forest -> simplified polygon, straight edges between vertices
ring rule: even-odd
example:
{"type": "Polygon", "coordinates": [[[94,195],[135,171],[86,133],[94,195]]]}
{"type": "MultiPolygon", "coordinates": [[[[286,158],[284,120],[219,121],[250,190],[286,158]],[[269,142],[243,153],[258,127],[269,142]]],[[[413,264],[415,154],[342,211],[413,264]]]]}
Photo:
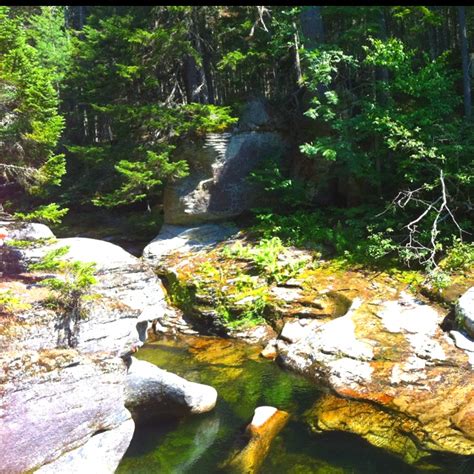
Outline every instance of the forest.
{"type": "Polygon", "coordinates": [[[378,6],[364,7],[264,7],[239,6],[113,7],[46,6],[40,7],[1,7],[0,40],[1,170],[0,195],[4,212],[57,225],[67,212],[103,210],[131,213],[142,222],[157,222],[165,182],[178,179],[189,173],[189,163],[174,152],[181,143],[209,133],[232,129],[246,100],[253,97],[265,98],[280,113],[281,123],[294,148],[283,164],[270,157],[253,178],[263,183],[274,204],[254,211],[254,218],[270,233],[280,233],[281,238],[333,244],[337,254],[377,260],[388,256],[408,265],[421,265],[442,279],[440,260],[452,250],[458,257],[472,258],[473,135],[471,85],[473,70],[468,40],[474,28],[471,7],[378,6]],[[299,236],[285,230],[298,228],[299,236]]]}

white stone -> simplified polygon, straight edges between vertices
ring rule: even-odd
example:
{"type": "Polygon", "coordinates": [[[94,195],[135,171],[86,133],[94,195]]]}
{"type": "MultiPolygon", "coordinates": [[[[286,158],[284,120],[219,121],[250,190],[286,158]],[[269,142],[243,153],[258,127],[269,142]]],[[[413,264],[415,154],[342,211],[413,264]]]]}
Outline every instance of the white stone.
{"type": "Polygon", "coordinates": [[[398,301],[387,301],[382,306],[382,310],[377,313],[387,330],[394,333],[405,333],[424,334],[431,337],[439,326],[440,316],[434,308],[419,301],[410,295],[402,292],[401,297],[398,301]]]}
{"type": "Polygon", "coordinates": [[[450,334],[454,340],[455,345],[459,348],[474,353],[474,341],[468,338],[462,333],[458,331],[454,330],[450,330],[450,334]]]}
{"type": "Polygon", "coordinates": [[[191,251],[197,251],[213,247],[218,243],[230,237],[237,232],[236,228],[228,224],[203,224],[205,225],[191,227],[171,225],[163,225],[158,236],[149,243],[145,248],[143,252],[143,258],[152,265],[158,264],[162,258],[175,252],[185,253],[191,251]]]}
{"type": "Polygon", "coordinates": [[[278,411],[275,407],[265,406],[255,408],[254,415],[251,421],[250,426],[257,428],[262,426],[278,411]]]}
{"type": "Polygon", "coordinates": [[[469,336],[474,337],[474,287],[470,287],[461,297],[458,301],[455,308],[456,315],[456,319],[459,325],[467,332],[469,336]]]}

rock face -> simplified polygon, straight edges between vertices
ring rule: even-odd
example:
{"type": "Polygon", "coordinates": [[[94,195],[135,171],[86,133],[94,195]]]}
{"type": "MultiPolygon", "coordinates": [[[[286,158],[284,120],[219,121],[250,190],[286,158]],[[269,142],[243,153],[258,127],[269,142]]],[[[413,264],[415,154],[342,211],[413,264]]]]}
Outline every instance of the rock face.
{"type": "Polygon", "coordinates": [[[471,352],[457,348],[451,338],[439,328],[444,316],[434,308],[402,292],[398,298],[381,303],[362,300],[345,315],[313,328],[303,337],[290,344],[279,341],[278,348],[283,364],[327,385],[342,398],[329,395],[319,401],[310,417],[310,422],[315,430],[346,430],[362,436],[372,443],[393,452],[411,463],[418,462],[435,452],[451,452],[466,455],[474,455],[474,382],[471,352]]]}
{"type": "Polygon", "coordinates": [[[150,422],[165,417],[204,413],[212,410],[215,406],[217,398],[217,392],[213,387],[188,381],[176,375],[161,369],[149,362],[138,360],[132,357],[132,362],[126,378],[125,397],[125,403],[136,422],[150,422]]]}
{"type": "Polygon", "coordinates": [[[471,338],[474,338],[474,287],[472,287],[464,293],[458,301],[456,308],[456,318],[457,322],[471,338]]]}
{"type": "Polygon", "coordinates": [[[1,471],[13,474],[38,469],[42,472],[86,472],[113,473],[129,445],[134,429],[134,423],[125,405],[124,389],[127,367],[122,358],[144,343],[149,322],[166,311],[165,296],[160,282],[154,274],[137,259],[113,244],[84,238],[62,239],[48,246],[37,237],[50,239],[52,234],[35,225],[19,226],[11,222],[2,226],[7,244],[0,246],[0,261],[4,263],[8,255],[10,264],[1,268],[5,277],[0,282],[0,290],[22,304],[0,314],[0,442],[2,446],[0,457],[1,471]],[[43,276],[37,273],[22,273],[30,263],[38,260],[50,250],[65,245],[69,246],[69,251],[63,258],[97,263],[96,283],[90,291],[92,297],[83,303],[81,316],[74,316],[48,304],[49,291],[38,284],[43,276]],[[7,245],[10,237],[31,241],[31,245],[17,247],[7,245]]]}
{"type": "Polygon", "coordinates": [[[259,187],[245,180],[254,169],[267,158],[281,159],[286,151],[286,145],[281,135],[276,130],[267,106],[261,101],[257,100],[249,102],[235,133],[208,134],[203,142],[187,145],[180,153],[180,159],[187,159],[190,165],[190,173],[188,177],[170,184],[165,188],[164,201],[165,223],[179,225],[189,225],[228,219],[237,216],[252,206],[259,193],[259,187]]]}

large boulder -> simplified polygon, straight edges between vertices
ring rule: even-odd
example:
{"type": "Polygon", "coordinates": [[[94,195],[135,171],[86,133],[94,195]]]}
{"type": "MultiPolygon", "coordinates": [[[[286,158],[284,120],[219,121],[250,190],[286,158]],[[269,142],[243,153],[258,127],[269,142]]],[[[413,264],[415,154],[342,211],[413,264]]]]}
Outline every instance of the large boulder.
{"type": "Polygon", "coordinates": [[[212,410],[215,406],[217,398],[217,392],[212,386],[190,382],[179,376],[161,369],[151,363],[133,358],[127,375],[125,391],[126,404],[136,422],[150,422],[165,417],[170,417],[204,413],[212,410]]]}
{"type": "MultiPolygon", "coordinates": [[[[0,335],[0,347],[8,346],[10,350],[33,349],[46,349],[58,347],[74,347],[84,352],[106,351],[120,356],[132,351],[144,343],[149,323],[166,312],[167,308],[163,286],[155,274],[138,259],[116,245],[107,242],[85,238],[59,239],[55,244],[16,250],[22,266],[26,266],[41,259],[48,251],[66,246],[70,249],[62,259],[96,263],[96,275],[97,283],[90,289],[91,297],[82,304],[82,316],[78,318],[68,313],[60,314],[39,302],[17,316],[19,324],[15,325],[15,337],[11,338],[11,333],[0,335]]],[[[18,281],[15,289],[26,297],[36,290],[44,302],[49,295],[37,285],[33,287],[27,282],[18,281]]]]}
{"type": "MultiPolygon", "coordinates": [[[[21,473],[42,465],[56,462],[93,439],[100,433],[113,433],[114,447],[110,446],[119,460],[125,452],[133,434],[130,413],[124,408],[123,384],[127,368],[122,360],[106,354],[81,355],[78,351],[69,349],[37,351],[2,351],[0,361],[2,365],[0,389],[2,393],[0,421],[0,440],[2,447],[0,457],[2,472],[21,473]],[[123,426],[130,427],[124,431],[123,426]]],[[[108,472],[113,473],[117,463],[111,462],[108,472]]],[[[75,472],[68,469],[54,471],[57,472],[75,472]]]]}
{"type": "Polygon", "coordinates": [[[320,400],[314,408],[309,421],[315,430],[342,430],[356,433],[376,445],[384,448],[412,463],[421,462],[432,454],[446,452],[468,455],[474,455],[474,378],[472,372],[473,357],[471,352],[456,347],[451,338],[440,327],[446,314],[406,293],[401,292],[397,299],[385,301],[361,301],[345,315],[310,329],[292,344],[278,341],[279,357],[283,364],[326,385],[342,398],[329,395],[320,400]]]}
{"type": "Polygon", "coordinates": [[[164,198],[164,214],[165,223],[177,225],[189,225],[224,220],[237,216],[252,207],[261,193],[260,187],[247,180],[253,170],[266,159],[282,160],[288,146],[282,136],[276,129],[267,105],[263,101],[256,100],[249,103],[239,123],[238,129],[232,133],[209,133],[204,140],[186,144],[179,152],[179,158],[187,160],[190,166],[189,176],[169,184],[165,189],[164,198]]]}
{"type": "Polygon", "coordinates": [[[474,287],[472,287],[464,293],[458,301],[455,308],[456,314],[456,319],[459,326],[472,338],[474,338],[474,287]]]}
{"type": "Polygon", "coordinates": [[[24,228],[23,234],[15,234],[18,224],[4,225],[9,236],[15,235],[15,240],[30,240],[31,244],[16,246],[14,241],[0,247],[0,255],[5,250],[12,258],[11,272],[0,283],[0,292],[12,300],[11,309],[0,311],[0,442],[2,446],[0,457],[1,471],[13,474],[39,469],[43,472],[86,472],[113,473],[129,445],[135,426],[126,407],[124,391],[127,369],[124,360],[144,342],[149,322],[167,311],[163,287],[155,274],[139,260],[114,244],[86,238],[59,239],[52,244],[47,232],[35,233],[24,228]],[[39,284],[44,276],[63,278],[60,273],[45,274],[40,272],[19,273],[51,250],[66,245],[70,248],[63,259],[96,263],[96,283],[91,287],[89,298],[81,302],[81,314],[74,314],[65,307],[50,305],[51,292],[39,284]]]}

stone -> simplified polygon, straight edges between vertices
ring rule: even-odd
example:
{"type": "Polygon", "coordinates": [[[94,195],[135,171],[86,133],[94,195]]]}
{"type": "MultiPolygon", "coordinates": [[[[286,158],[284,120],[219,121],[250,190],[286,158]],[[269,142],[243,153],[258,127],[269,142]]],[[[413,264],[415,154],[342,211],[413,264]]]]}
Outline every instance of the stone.
{"type": "Polygon", "coordinates": [[[340,430],[352,432],[412,463],[420,463],[440,453],[454,453],[462,455],[474,455],[474,411],[472,397],[474,390],[474,378],[472,372],[473,354],[458,335],[454,334],[458,348],[440,326],[445,316],[442,311],[402,291],[397,299],[382,302],[374,308],[372,299],[360,300],[343,316],[323,323],[293,343],[278,344],[279,358],[282,364],[310,377],[329,388],[337,397],[332,395],[321,400],[309,423],[319,431],[340,430]]]}
{"type": "Polygon", "coordinates": [[[46,225],[38,223],[21,223],[4,221],[0,221],[0,227],[6,230],[6,241],[11,240],[23,240],[32,241],[42,239],[54,239],[55,235],[46,225]]]}
{"type": "Polygon", "coordinates": [[[474,353],[474,341],[465,336],[464,334],[460,332],[455,330],[451,330],[449,334],[453,339],[456,346],[457,347],[464,350],[474,353]]]}
{"type": "Polygon", "coordinates": [[[458,301],[455,308],[456,318],[458,325],[462,327],[468,335],[472,338],[474,338],[474,287],[470,287],[461,297],[458,301]]]}
{"type": "MultiPolygon", "coordinates": [[[[0,333],[0,349],[8,346],[10,350],[54,348],[58,346],[66,347],[71,346],[85,352],[108,351],[118,355],[123,355],[139,347],[144,343],[150,322],[167,311],[167,306],[164,289],[161,282],[151,270],[138,259],[116,245],[94,239],[84,238],[58,239],[55,244],[21,250],[23,263],[37,261],[50,250],[65,246],[69,246],[69,251],[63,258],[73,261],[94,262],[97,269],[96,276],[97,282],[89,291],[94,297],[83,303],[83,316],[79,319],[66,315],[58,316],[57,312],[50,309],[34,307],[18,315],[19,324],[16,329],[16,336],[13,340],[9,335],[0,333]]],[[[24,285],[26,292],[30,291],[28,285],[24,285]]]]}
{"type": "Polygon", "coordinates": [[[234,226],[227,224],[205,224],[200,226],[190,227],[170,225],[163,225],[158,236],[149,243],[145,248],[143,252],[143,259],[152,266],[156,266],[167,256],[176,252],[180,253],[203,251],[214,247],[219,243],[230,237],[238,231],[234,226]]]}
{"type": "Polygon", "coordinates": [[[125,395],[125,404],[137,423],[147,422],[162,418],[204,413],[212,410],[215,406],[217,398],[217,391],[211,386],[187,381],[181,377],[161,369],[151,363],[133,358],[126,378],[125,395]]]}
{"type": "Polygon", "coordinates": [[[251,422],[246,429],[246,434],[248,441],[246,445],[242,450],[232,454],[226,462],[224,466],[226,472],[244,473],[258,473],[261,466],[267,455],[273,440],[286,424],[289,418],[289,414],[274,407],[264,406],[256,408],[251,422]]]}
{"type": "Polygon", "coordinates": [[[131,418],[114,429],[98,433],[93,436],[82,446],[62,456],[58,459],[48,464],[43,466],[35,472],[41,474],[55,474],[63,472],[70,474],[82,474],[86,473],[103,474],[113,474],[116,470],[130,443],[135,429],[135,424],[131,418]]]}
{"type": "MultiPolygon", "coordinates": [[[[125,408],[124,387],[128,369],[122,358],[136,351],[145,341],[149,322],[165,315],[168,309],[162,284],[151,269],[140,260],[117,246],[107,242],[83,238],[61,239],[48,246],[43,240],[48,232],[21,234],[22,239],[31,238],[34,245],[20,248],[0,246],[1,264],[5,262],[3,250],[14,251],[8,254],[13,272],[0,285],[2,291],[10,291],[25,304],[11,314],[0,316],[0,441],[2,445],[0,456],[1,471],[13,474],[33,471],[44,472],[87,472],[110,473],[115,471],[132,438],[134,425],[130,412],[125,408]],[[95,262],[97,266],[96,282],[90,290],[92,298],[82,303],[81,318],[60,308],[53,309],[47,305],[48,290],[37,284],[45,275],[37,272],[19,275],[30,263],[37,261],[49,251],[68,244],[69,249],[64,259],[95,262]]],[[[53,273],[47,277],[62,277],[53,273]]]]}
{"type": "Polygon", "coordinates": [[[188,144],[177,151],[178,158],[187,160],[190,166],[190,172],[187,177],[170,183],[166,186],[164,193],[164,219],[166,224],[188,225],[219,221],[232,218],[253,207],[256,201],[262,194],[260,186],[247,180],[253,170],[267,158],[272,158],[278,162],[282,159],[288,147],[280,133],[276,131],[267,108],[258,101],[253,101],[245,110],[237,130],[232,133],[209,133],[204,140],[188,144]]]}
{"type": "Polygon", "coordinates": [[[277,339],[271,339],[267,344],[264,349],[260,352],[260,355],[264,358],[268,359],[273,360],[277,357],[278,353],[277,344],[277,339]]]}
{"type": "Polygon", "coordinates": [[[237,330],[230,330],[229,335],[247,342],[251,344],[266,344],[270,340],[276,337],[276,333],[270,325],[266,324],[259,324],[259,325],[245,329],[237,330]]]}
{"type": "MultiPolygon", "coordinates": [[[[0,438],[2,445],[0,459],[3,472],[14,473],[21,473],[51,462],[79,447],[86,444],[95,433],[112,431],[130,420],[130,413],[124,408],[123,383],[127,367],[122,360],[105,355],[84,356],[73,350],[62,350],[9,352],[2,353],[1,361],[2,365],[1,384],[2,395],[0,419],[0,438]]],[[[122,449],[122,455],[128,445],[122,449]]]]}
{"type": "Polygon", "coordinates": [[[316,320],[301,318],[300,319],[286,322],[281,332],[279,337],[291,343],[297,342],[302,339],[310,333],[322,324],[316,320]]]}

